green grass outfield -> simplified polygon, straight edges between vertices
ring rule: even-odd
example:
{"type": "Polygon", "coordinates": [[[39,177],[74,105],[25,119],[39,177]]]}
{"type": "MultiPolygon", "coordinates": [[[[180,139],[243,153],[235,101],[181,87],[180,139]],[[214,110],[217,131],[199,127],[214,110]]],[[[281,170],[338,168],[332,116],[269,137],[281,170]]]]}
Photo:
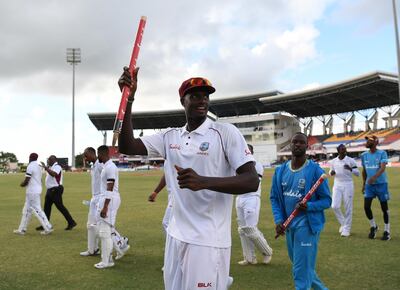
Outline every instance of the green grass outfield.
{"type": "MultiPolygon", "coordinates": [[[[64,177],[64,202],[79,225],[71,231],[64,231],[66,224],[65,220],[54,206],[51,220],[56,230],[49,236],[42,236],[34,229],[39,223],[34,217],[25,236],[18,236],[11,232],[19,226],[25,193],[18,185],[24,178],[23,174],[7,175],[0,175],[0,289],[163,289],[162,273],[164,240],[161,223],[165,208],[167,195],[165,191],[161,192],[156,203],[147,203],[147,197],[157,184],[162,172],[143,173],[120,173],[120,187],[122,202],[117,219],[117,227],[120,232],[130,238],[132,247],[128,254],[111,269],[103,270],[94,269],[93,265],[99,261],[100,257],[80,257],[79,252],[86,249],[86,225],[88,208],[82,204],[82,199],[90,199],[90,177],[88,173],[67,173],[64,177]]],[[[317,270],[320,277],[330,289],[400,289],[400,248],[399,221],[400,191],[400,169],[388,169],[391,198],[389,205],[390,211],[392,241],[368,240],[369,224],[364,214],[361,187],[361,178],[356,179],[352,236],[348,238],[341,238],[338,232],[338,225],[331,209],[326,211],[327,222],[320,239],[317,270]]],[[[292,275],[284,238],[274,239],[274,228],[269,197],[272,170],[266,170],[264,176],[261,213],[259,226],[274,250],[274,254],[270,265],[240,266],[236,263],[242,258],[234,210],[233,213],[232,233],[233,239],[231,262],[231,274],[234,278],[234,283],[231,289],[249,290],[254,289],[293,289],[292,275]]],[[[379,239],[382,235],[383,221],[379,203],[375,200],[372,206],[376,221],[380,227],[379,239]]]]}

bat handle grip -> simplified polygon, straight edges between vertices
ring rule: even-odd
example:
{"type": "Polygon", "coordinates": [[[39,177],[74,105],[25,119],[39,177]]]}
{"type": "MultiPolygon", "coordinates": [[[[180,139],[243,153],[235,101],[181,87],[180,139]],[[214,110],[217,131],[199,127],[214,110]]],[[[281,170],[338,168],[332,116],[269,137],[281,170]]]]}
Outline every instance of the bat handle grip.
{"type": "Polygon", "coordinates": [[[121,130],[123,122],[122,120],[118,120],[118,118],[115,122],[114,126],[114,130],[113,133],[114,131],[112,142],[112,146],[116,146],[115,145],[119,137],[121,130]]]}

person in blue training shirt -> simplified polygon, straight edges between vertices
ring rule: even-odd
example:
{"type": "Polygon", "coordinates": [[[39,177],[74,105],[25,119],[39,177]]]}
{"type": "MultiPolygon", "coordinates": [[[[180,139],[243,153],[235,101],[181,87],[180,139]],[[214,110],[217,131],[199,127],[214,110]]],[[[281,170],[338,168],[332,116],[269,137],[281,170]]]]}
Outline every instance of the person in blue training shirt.
{"type": "Polygon", "coordinates": [[[361,158],[363,170],[362,174],[363,178],[363,184],[362,191],[364,195],[364,209],[371,226],[369,236],[370,239],[375,239],[378,227],[373,217],[373,214],[371,209],[372,201],[377,196],[380,202],[384,220],[384,231],[381,240],[387,241],[390,240],[390,233],[389,214],[388,201],[390,198],[390,194],[388,191],[388,185],[387,176],[385,171],[388,160],[387,154],[385,151],[377,149],[377,147],[379,140],[374,134],[366,137],[366,146],[370,150],[362,153],[361,158]]]}
{"type": "Polygon", "coordinates": [[[300,209],[299,213],[293,220],[286,230],[286,240],[289,257],[292,263],[292,269],[295,287],[296,290],[317,289],[328,289],[319,278],[315,270],[318,247],[319,237],[325,223],[325,219],[323,210],[330,208],[331,202],[330,190],[326,180],[321,184],[312,197],[306,204],[299,203],[313,185],[324,172],[318,164],[306,158],[306,150],[308,146],[308,139],[306,135],[299,132],[294,135],[291,140],[291,148],[292,156],[291,160],[286,162],[276,169],[274,174],[270,196],[273,214],[276,226],[275,230],[278,235],[284,235],[285,232],[282,225],[287,218],[296,207],[300,209]]]}

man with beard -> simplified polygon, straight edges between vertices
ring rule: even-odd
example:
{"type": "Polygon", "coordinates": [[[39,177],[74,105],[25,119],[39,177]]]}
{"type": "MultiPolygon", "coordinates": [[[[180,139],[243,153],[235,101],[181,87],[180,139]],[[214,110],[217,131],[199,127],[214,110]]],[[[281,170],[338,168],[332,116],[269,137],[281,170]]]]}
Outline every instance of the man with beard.
{"type": "Polygon", "coordinates": [[[367,217],[370,223],[370,232],[368,237],[371,239],[375,239],[378,227],[373,217],[373,214],[371,209],[372,201],[376,196],[379,200],[383,214],[384,224],[384,231],[381,240],[387,241],[391,239],[390,234],[389,214],[388,201],[390,198],[390,194],[388,191],[388,187],[387,176],[385,171],[388,160],[386,151],[377,149],[377,147],[379,140],[375,135],[366,136],[366,147],[370,149],[361,155],[363,170],[362,174],[363,178],[363,186],[362,191],[364,194],[364,209],[367,217]]]}
{"type": "Polygon", "coordinates": [[[294,218],[287,228],[286,239],[288,254],[292,264],[292,269],[295,287],[297,289],[327,289],[318,276],[315,269],[318,247],[319,237],[325,223],[324,210],[330,207],[331,203],[330,191],[326,179],[319,187],[311,198],[307,203],[300,202],[313,185],[324,172],[318,164],[306,159],[306,151],[308,144],[308,139],[306,135],[302,133],[296,133],[291,140],[291,145],[292,159],[286,162],[276,169],[273,179],[270,197],[274,219],[276,226],[276,232],[279,236],[285,234],[283,223],[296,207],[300,210],[299,214],[294,218]]]}
{"type": "Polygon", "coordinates": [[[174,203],[171,220],[167,230],[164,265],[164,282],[166,290],[206,288],[216,290],[226,290],[232,282],[229,273],[231,238],[232,194],[240,194],[257,191],[259,181],[254,165],[254,159],[247,147],[244,137],[237,128],[230,124],[213,122],[207,116],[210,95],[216,90],[206,78],[196,77],[184,81],[179,88],[180,103],[184,107],[187,123],[182,128],[170,128],[156,134],[135,139],[133,133],[131,111],[137,84],[137,68],[132,75],[126,67],[119,81],[120,89],[124,86],[130,87],[132,93],[129,99],[119,141],[119,152],[130,155],[160,155],[168,161],[165,170],[166,183],[171,187],[174,203]]]}

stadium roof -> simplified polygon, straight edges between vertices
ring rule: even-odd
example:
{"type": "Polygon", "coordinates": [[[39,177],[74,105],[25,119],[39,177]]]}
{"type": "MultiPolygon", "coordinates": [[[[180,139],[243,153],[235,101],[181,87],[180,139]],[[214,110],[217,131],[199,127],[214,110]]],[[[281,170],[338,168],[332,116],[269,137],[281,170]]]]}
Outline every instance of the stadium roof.
{"type": "MultiPolygon", "coordinates": [[[[227,117],[243,115],[261,114],[266,112],[266,108],[263,103],[258,100],[262,97],[278,95],[282,93],[278,91],[272,91],[264,93],[252,95],[236,97],[211,100],[209,106],[209,111],[217,117],[227,117]]],[[[178,110],[160,111],[134,112],[132,115],[134,129],[161,129],[169,127],[178,127],[183,126],[186,122],[185,112],[182,108],[178,110]]],[[[113,130],[116,113],[88,113],[89,118],[99,131],[113,130]]],[[[208,117],[215,119],[212,115],[208,117]]]]}
{"type": "Polygon", "coordinates": [[[229,117],[245,115],[251,115],[264,113],[271,112],[260,100],[262,98],[267,98],[273,96],[277,96],[283,93],[279,91],[271,91],[269,92],[251,95],[247,95],[238,97],[234,97],[215,99],[210,101],[209,111],[218,117],[229,117]]]}
{"type": "Polygon", "coordinates": [[[310,117],[356,111],[381,107],[397,104],[399,103],[398,80],[398,75],[377,71],[350,79],[313,89],[262,98],[260,100],[267,107],[269,112],[285,111],[298,117],[310,117]]]}
{"type": "MultiPolygon", "coordinates": [[[[185,112],[182,108],[181,110],[159,111],[139,112],[135,112],[132,116],[133,125],[134,129],[160,129],[170,127],[178,127],[183,126],[186,122],[185,112]]],[[[99,131],[104,131],[113,130],[116,113],[88,113],[89,118],[95,126],[99,131]]]]}
{"type": "MultiPolygon", "coordinates": [[[[313,89],[284,94],[277,90],[259,94],[210,100],[209,111],[219,118],[277,112],[287,112],[300,118],[335,114],[394,105],[399,103],[398,82],[398,75],[377,71],[350,79],[313,89]]],[[[158,129],[183,126],[186,122],[185,114],[183,108],[179,110],[136,112],[132,115],[134,129],[158,129]]],[[[87,113],[90,119],[97,129],[103,131],[112,130],[115,118],[115,113],[87,113]]]]}

